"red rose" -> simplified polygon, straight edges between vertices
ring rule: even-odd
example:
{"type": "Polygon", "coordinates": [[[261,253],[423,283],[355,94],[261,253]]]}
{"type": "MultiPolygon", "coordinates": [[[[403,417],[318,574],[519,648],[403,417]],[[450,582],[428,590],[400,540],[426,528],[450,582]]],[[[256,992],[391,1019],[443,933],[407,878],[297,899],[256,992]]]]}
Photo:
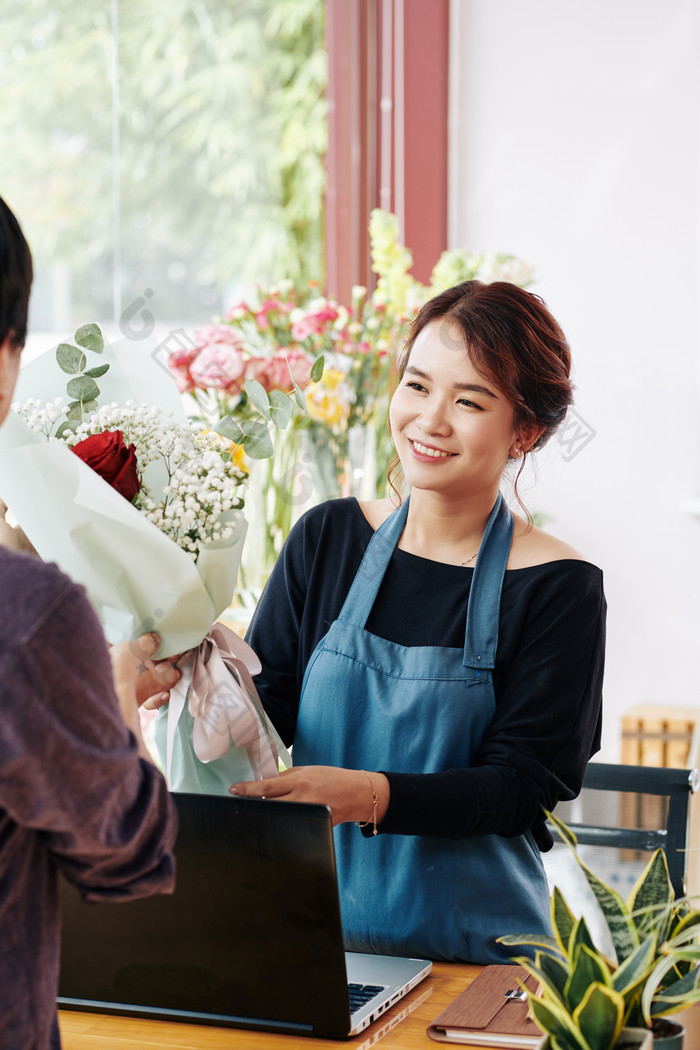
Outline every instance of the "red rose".
{"type": "Polygon", "coordinates": [[[137,461],[134,445],[126,446],[120,430],[102,432],[82,440],[72,447],[72,451],[124,497],[131,502],[141,489],[137,469],[137,461]]]}

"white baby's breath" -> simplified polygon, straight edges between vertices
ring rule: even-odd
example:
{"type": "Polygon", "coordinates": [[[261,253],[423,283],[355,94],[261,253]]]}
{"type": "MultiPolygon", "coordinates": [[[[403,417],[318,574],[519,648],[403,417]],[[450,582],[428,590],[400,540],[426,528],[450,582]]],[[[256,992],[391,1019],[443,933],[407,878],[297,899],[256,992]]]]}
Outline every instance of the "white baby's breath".
{"type": "Polygon", "coordinates": [[[247,480],[247,475],[232,463],[229,451],[230,444],[212,431],[203,430],[200,424],[181,423],[172,414],[154,406],[127,401],[124,406],[114,403],[101,406],[73,432],[65,431],[60,439],[50,436],[64,417],[65,403],[60,399],[48,405],[32,398],[23,404],[13,406],[32,429],[52,440],[59,440],[72,446],[92,435],[119,430],[127,447],[134,445],[141,489],[132,502],[151,522],[196,560],[201,550],[209,544],[228,540],[235,531],[230,512],[244,507],[239,487],[247,480]],[[147,469],[153,463],[160,463],[166,479],[161,492],[151,492],[146,481],[147,469]]]}

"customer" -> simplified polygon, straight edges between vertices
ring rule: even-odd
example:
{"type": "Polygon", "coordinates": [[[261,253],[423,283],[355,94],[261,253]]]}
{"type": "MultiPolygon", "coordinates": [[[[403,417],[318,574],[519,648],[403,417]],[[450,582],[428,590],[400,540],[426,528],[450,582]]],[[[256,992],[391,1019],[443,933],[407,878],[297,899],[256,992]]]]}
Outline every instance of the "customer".
{"type": "Polygon", "coordinates": [[[549,894],[539,852],[552,846],[543,811],[579,793],[587,761],[600,745],[605,606],[601,571],[569,546],[511,512],[499,490],[505,469],[522,463],[553,434],[571,404],[570,352],[562,331],[539,297],[508,283],[469,281],[443,292],[421,308],[400,361],[400,381],[391,403],[390,426],[405,480],[405,494],[378,501],[333,500],[307,512],[292,531],[261,598],[247,637],[263,663],[256,685],[268,714],[293,752],[295,767],[278,778],[232,785],[234,794],[327,804],[334,823],[346,946],[352,949],[486,963],[505,958],[495,937],[549,928],[549,894]]]}
{"type": "MultiPolygon", "coordinates": [[[[114,646],[109,653],[99,624],[83,592],[55,567],[0,546],[0,1046],[5,1050],[56,1050],[60,1045],[56,1011],[59,959],[58,871],[62,871],[91,900],[124,900],[173,890],[176,817],[163,778],[149,759],[139,731],[138,704],[154,693],[164,694],[180,675],[169,663],[155,665],[149,658],[160,644],[157,636],[145,635],[136,643],[114,646]]],[[[5,420],[10,406],[25,338],[32,269],[30,251],[14,216],[0,197],[0,422],[5,420]]],[[[14,539],[5,528],[4,543],[14,539]]]]}

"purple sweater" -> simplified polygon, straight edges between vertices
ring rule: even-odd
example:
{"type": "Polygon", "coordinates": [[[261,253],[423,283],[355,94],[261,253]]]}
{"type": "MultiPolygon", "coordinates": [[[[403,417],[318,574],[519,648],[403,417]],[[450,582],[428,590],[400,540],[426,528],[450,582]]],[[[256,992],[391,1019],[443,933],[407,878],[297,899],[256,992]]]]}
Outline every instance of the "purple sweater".
{"type": "Polygon", "coordinates": [[[111,683],[111,666],[102,631],[84,593],[53,565],[0,548],[0,1047],[16,1050],[56,1050],[60,1045],[56,1014],[60,928],[57,894],[58,868],[90,899],[119,901],[174,890],[174,861],[171,851],[176,831],[176,817],[162,775],[138,755],[134,738],[125,728],[111,683]]]}

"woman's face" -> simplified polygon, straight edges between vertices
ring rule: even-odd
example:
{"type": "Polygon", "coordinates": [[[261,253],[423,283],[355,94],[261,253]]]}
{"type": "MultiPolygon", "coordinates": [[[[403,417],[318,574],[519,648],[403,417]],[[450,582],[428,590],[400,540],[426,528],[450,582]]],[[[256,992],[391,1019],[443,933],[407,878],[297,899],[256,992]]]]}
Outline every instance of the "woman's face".
{"type": "Polygon", "coordinates": [[[444,320],[435,320],[422,329],[412,348],[406,370],[391,403],[389,424],[406,479],[413,488],[433,490],[457,496],[484,494],[494,498],[507,460],[519,445],[514,427],[513,406],[471,363],[459,328],[444,320]]]}

